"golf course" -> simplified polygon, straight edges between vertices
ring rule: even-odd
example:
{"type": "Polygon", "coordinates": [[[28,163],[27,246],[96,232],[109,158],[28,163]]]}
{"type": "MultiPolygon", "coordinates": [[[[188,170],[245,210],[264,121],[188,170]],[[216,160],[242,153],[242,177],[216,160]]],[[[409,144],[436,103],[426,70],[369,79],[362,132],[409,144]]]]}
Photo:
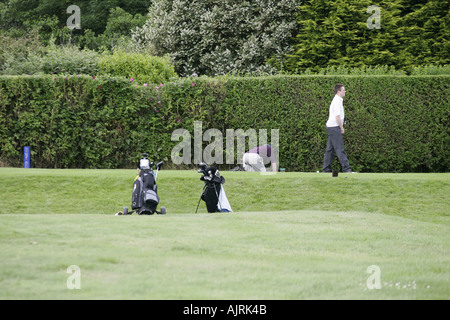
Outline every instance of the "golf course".
{"type": "Polygon", "coordinates": [[[224,189],[234,212],[208,214],[203,200],[195,213],[204,184],[196,170],[160,170],[157,178],[159,205],[166,207],[166,215],[114,215],[126,206],[131,207],[131,192],[136,170],[42,169],[0,168],[0,299],[135,299],[254,300],[351,299],[450,300],[450,173],[373,173],[341,174],[337,177],[323,173],[286,172],[274,174],[220,171],[225,180],[224,189]]]}

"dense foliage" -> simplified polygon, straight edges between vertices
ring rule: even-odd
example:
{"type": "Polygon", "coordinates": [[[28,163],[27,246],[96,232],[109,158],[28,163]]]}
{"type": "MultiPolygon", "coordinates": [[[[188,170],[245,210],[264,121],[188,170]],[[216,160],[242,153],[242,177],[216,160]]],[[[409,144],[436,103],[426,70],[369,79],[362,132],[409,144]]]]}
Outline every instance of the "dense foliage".
{"type": "Polygon", "coordinates": [[[293,35],[296,24],[296,13],[300,0],[264,0],[240,1],[204,0],[200,1],[178,0],[156,0],[150,8],[147,22],[142,28],[138,28],[133,34],[133,39],[140,48],[150,50],[156,54],[163,55],[168,54],[173,60],[178,74],[189,75],[193,73],[212,75],[218,75],[230,73],[242,73],[271,72],[275,70],[266,64],[266,60],[273,57],[278,60],[290,51],[289,40],[293,35]]]}
{"type": "Polygon", "coordinates": [[[321,0],[303,1],[298,17],[299,31],[293,42],[295,52],[288,56],[286,70],[294,74],[309,69],[314,71],[331,66],[339,66],[356,67],[382,65],[388,65],[409,72],[413,66],[432,64],[443,65],[450,63],[450,33],[448,25],[450,20],[449,1],[433,0],[384,0],[376,2],[378,10],[373,8],[374,2],[370,0],[349,0],[343,1],[321,0]]]}
{"type": "Polygon", "coordinates": [[[101,70],[102,74],[108,74],[114,76],[122,76],[137,82],[140,84],[153,84],[165,82],[170,79],[177,76],[173,67],[169,61],[163,58],[139,53],[130,53],[118,51],[111,55],[106,55],[100,58],[99,66],[101,70]]]}
{"type": "Polygon", "coordinates": [[[177,0],[135,0],[131,1],[113,0],[78,1],[74,4],[80,8],[80,29],[70,30],[67,25],[71,13],[66,10],[75,3],[68,1],[44,0],[31,1],[19,0],[12,1],[0,0],[0,36],[8,49],[6,57],[0,54],[0,70],[4,74],[33,73],[33,65],[40,62],[35,56],[42,56],[42,47],[54,44],[68,46],[74,51],[78,48],[94,50],[100,53],[117,51],[138,52],[161,56],[170,56],[177,73],[181,76],[195,74],[212,76],[227,74],[249,75],[283,73],[294,74],[315,73],[330,67],[360,68],[380,66],[388,66],[409,75],[416,66],[442,66],[450,64],[449,25],[450,17],[449,0],[382,0],[375,3],[369,0],[346,0],[342,1],[324,0],[305,1],[293,0],[250,0],[246,1],[226,0],[201,0],[197,1],[177,0]],[[3,64],[5,60],[26,64],[24,68],[3,64]],[[17,50],[20,46],[25,46],[25,51],[17,50]],[[28,58],[29,52],[38,51],[28,58]]]}
{"type": "Polygon", "coordinates": [[[77,5],[80,9],[82,22],[80,31],[74,30],[77,35],[82,34],[85,30],[90,30],[98,35],[104,33],[107,28],[108,20],[112,9],[120,8],[132,16],[145,15],[152,1],[150,0],[80,0],[74,1],[62,0],[16,0],[12,1],[4,0],[0,0],[0,28],[6,30],[26,30],[31,27],[39,27],[45,38],[50,34],[65,27],[70,14],[67,13],[67,8],[71,5],[77,5]]]}

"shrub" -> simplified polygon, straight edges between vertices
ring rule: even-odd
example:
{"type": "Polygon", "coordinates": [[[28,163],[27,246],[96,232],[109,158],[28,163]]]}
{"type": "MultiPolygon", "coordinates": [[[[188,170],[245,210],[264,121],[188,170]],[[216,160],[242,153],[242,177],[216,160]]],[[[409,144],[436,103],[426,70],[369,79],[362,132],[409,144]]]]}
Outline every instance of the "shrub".
{"type": "Polygon", "coordinates": [[[163,131],[161,111],[157,113],[152,106],[152,102],[156,103],[153,89],[146,87],[135,88],[128,80],[108,77],[72,76],[44,76],[0,76],[0,161],[7,165],[20,166],[21,152],[25,145],[30,146],[33,166],[45,168],[117,168],[135,165],[135,158],[141,150],[146,150],[159,157],[158,150],[165,141],[170,141],[163,131]]]}
{"type": "Polygon", "coordinates": [[[28,74],[30,75],[42,73],[51,74],[87,74],[96,75],[99,71],[98,63],[99,53],[87,49],[81,50],[76,46],[72,45],[62,46],[57,46],[52,43],[47,47],[40,46],[37,40],[30,41],[26,38],[14,40],[9,39],[8,46],[11,50],[0,52],[0,61],[5,60],[0,68],[1,73],[9,75],[15,75],[28,74]],[[30,45],[32,50],[28,48],[30,45]]]}
{"type": "Polygon", "coordinates": [[[35,60],[39,60],[39,57],[45,52],[45,48],[39,40],[39,36],[36,32],[32,32],[24,37],[14,38],[4,34],[0,34],[0,74],[33,74],[41,71],[40,61],[32,61],[35,60]]]}
{"type": "Polygon", "coordinates": [[[417,67],[413,67],[412,70],[411,75],[450,75],[450,65],[427,65],[425,66],[417,67]]]}
{"type": "Polygon", "coordinates": [[[155,0],[150,7],[147,21],[144,25],[133,32],[133,39],[138,47],[144,48],[160,55],[168,55],[173,59],[178,75],[190,75],[194,73],[210,76],[237,73],[241,74],[252,73],[276,73],[276,69],[267,63],[268,58],[277,61],[291,50],[289,43],[296,26],[296,15],[300,1],[296,0],[278,0],[238,1],[204,0],[199,1],[179,0],[170,1],[164,0],[155,0]]]}
{"type": "Polygon", "coordinates": [[[110,55],[104,55],[100,60],[100,66],[102,74],[107,74],[118,77],[132,78],[140,84],[147,83],[159,84],[167,81],[171,78],[176,76],[174,68],[168,60],[164,58],[138,53],[130,53],[117,51],[110,55]]]}
{"type": "Polygon", "coordinates": [[[48,48],[46,53],[42,59],[42,72],[46,74],[87,74],[96,75],[99,71],[99,54],[94,51],[86,49],[80,50],[78,47],[71,45],[59,47],[52,44],[48,48]]]}

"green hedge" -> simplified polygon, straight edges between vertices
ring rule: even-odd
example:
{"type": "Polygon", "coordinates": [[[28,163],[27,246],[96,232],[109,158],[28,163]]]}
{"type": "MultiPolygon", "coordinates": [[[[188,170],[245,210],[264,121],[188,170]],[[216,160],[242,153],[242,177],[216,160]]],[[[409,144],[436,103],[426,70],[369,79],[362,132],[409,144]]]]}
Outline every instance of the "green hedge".
{"type": "Polygon", "coordinates": [[[331,90],[336,82],[345,84],[347,92],[344,102],[347,123],[344,138],[347,153],[353,170],[375,172],[387,172],[448,171],[450,162],[449,152],[450,138],[449,132],[450,108],[448,101],[450,76],[435,77],[377,76],[293,76],[261,79],[236,79],[228,81],[226,103],[219,106],[222,117],[229,126],[280,128],[280,164],[291,170],[300,171],[321,170],[324,150],[327,142],[325,123],[328,117],[328,109],[334,94],[331,90]]]}
{"type": "MultiPolygon", "coordinates": [[[[365,172],[444,172],[450,169],[450,137],[449,76],[278,76],[251,78],[224,77],[220,78],[195,77],[178,79],[174,82],[144,86],[128,80],[106,77],[70,76],[8,76],[0,77],[0,166],[23,166],[23,146],[31,146],[31,163],[33,167],[50,168],[135,168],[141,152],[149,152],[155,160],[166,159],[169,168],[192,167],[171,165],[171,151],[180,141],[170,141],[174,129],[187,129],[194,138],[193,121],[202,121],[203,132],[214,127],[226,136],[226,129],[268,129],[270,143],[270,129],[279,129],[280,139],[279,153],[280,165],[290,171],[315,171],[321,169],[327,139],[325,127],[334,84],[343,83],[348,91],[344,101],[347,123],[344,137],[347,153],[353,170],[365,172]]],[[[225,164],[218,167],[224,170],[233,166],[225,164]]],[[[203,142],[204,149],[210,142],[203,142]]],[[[334,165],[339,168],[337,160],[334,165]]]]}

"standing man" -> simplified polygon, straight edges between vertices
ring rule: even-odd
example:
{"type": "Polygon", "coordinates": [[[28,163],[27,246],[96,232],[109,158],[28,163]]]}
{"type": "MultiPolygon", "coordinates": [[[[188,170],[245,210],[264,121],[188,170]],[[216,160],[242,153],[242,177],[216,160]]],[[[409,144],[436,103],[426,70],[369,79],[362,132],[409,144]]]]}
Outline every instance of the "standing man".
{"type": "Polygon", "coordinates": [[[332,172],[332,164],[335,154],[336,154],[341,164],[344,173],[356,173],[351,170],[348,159],[344,150],[344,146],[343,135],[345,131],[344,128],[344,121],[345,117],[343,103],[343,97],[345,96],[346,92],[344,85],[340,84],[335,84],[334,89],[335,95],[331,103],[329,110],[329,118],[326,124],[326,128],[328,136],[328,141],[324,157],[323,168],[322,172],[332,172]]]}

